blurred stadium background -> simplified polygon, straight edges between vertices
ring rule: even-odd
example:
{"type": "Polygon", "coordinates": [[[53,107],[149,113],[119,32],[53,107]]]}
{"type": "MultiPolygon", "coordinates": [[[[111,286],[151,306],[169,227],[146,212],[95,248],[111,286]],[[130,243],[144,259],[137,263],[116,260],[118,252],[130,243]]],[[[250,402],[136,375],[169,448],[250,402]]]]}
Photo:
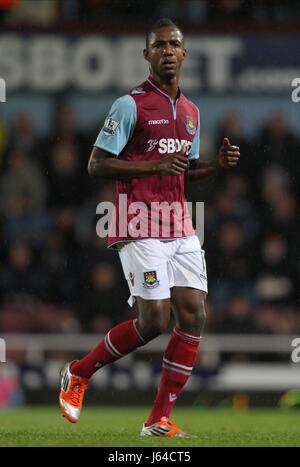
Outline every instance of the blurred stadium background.
{"type": "MultiPolygon", "coordinates": [[[[0,0],[0,77],[5,79],[7,88],[6,102],[0,104],[0,336],[6,343],[6,363],[0,363],[0,407],[57,402],[58,372],[62,364],[87,352],[112,325],[136,315],[126,304],[128,294],[117,254],[106,250],[105,242],[96,236],[96,204],[102,200],[113,200],[114,184],[89,179],[86,168],[90,151],[109,108],[114,99],[145,79],[147,68],[142,56],[145,32],[152,21],[168,16],[183,29],[189,53],[183,68],[182,90],[200,107],[202,123],[201,158],[213,158],[224,135],[241,147],[241,163],[235,171],[225,171],[203,183],[190,185],[190,200],[205,202],[205,246],[209,280],[208,319],[197,366],[178,404],[253,406],[272,406],[289,401],[297,401],[297,391],[300,387],[299,366],[291,361],[292,340],[300,334],[299,281],[300,277],[299,202],[300,105],[291,101],[291,79],[300,76],[300,9],[297,1],[241,0],[151,0],[151,5],[145,1],[83,0],[0,0]],[[281,397],[292,389],[295,399],[281,397]]],[[[119,404],[148,404],[152,401],[160,372],[162,354],[167,336],[163,336],[134,354],[98,372],[93,379],[88,397],[91,402],[119,404]]]]}

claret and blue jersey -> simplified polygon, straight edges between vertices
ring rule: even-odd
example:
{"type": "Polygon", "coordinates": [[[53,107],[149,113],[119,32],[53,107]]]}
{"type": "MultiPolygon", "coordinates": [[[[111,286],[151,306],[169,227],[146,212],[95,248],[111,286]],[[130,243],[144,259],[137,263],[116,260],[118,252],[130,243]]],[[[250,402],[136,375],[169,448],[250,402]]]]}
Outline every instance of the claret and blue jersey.
{"type": "MultiPolygon", "coordinates": [[[[180,151],[183,144],[187,147],[186,155],[190,160],[199,158],[200,134],[200,125],[199,112],[196,106],[179,91],[177,99],[174,103],[165,91],[154,79],[150,77],[143,83],[128,94],[121,97],[115,101],[95,142],[95,146],[123,160],[134,161],[157,160],[167,155],[180,151]]],[[[164,176],[154,175],[143,178],[136,178],[129,181],[117,181],[116,209],[119,210],[119,194],[127,194],[128,205],[134,202],[144,202],[147,206],[154,202],[166,202],[170,204],[176,202],[182,204],[186,201],[184,191],[185,173],[178,176],[164,176]]],[[[109,238],[109,245],[121,241],[131,239],[130,235],[124,236],[117,235],[109,238]]],[[[187,229],[190,235],[194,233],[191,224],[187,229]]],[[[151,235],[146,234],[140,238],[146,238],[151,235]]],[[[188,234],[182,231],[182,237],[188,234]]],[[[173,235],[171,229],[170,239],[173,235]]]]}

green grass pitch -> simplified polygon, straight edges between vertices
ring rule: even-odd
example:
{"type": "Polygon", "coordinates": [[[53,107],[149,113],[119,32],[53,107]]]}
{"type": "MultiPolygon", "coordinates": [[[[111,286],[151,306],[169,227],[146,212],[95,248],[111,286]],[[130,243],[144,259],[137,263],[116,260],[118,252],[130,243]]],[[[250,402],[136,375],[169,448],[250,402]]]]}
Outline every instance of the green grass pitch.
{"type": "Polygon", "coordinates": [[[300,413],[296,411],[268,410],[262,410],[234,411],[225,409],[175,408],[172,419],[185,430],[197,435],[197,439],[187,439],[139,438],[139,432],[142,424],[148,414],[149,408],[139,408],[85,407],[80,421],[76,424],[71,424],[62,417],[58,408],[54,407],[33,407],[5,410],[0,410],[0,446],[80,446],[117,447],[153,447],[232,446],[300,446],[300,413]]]}

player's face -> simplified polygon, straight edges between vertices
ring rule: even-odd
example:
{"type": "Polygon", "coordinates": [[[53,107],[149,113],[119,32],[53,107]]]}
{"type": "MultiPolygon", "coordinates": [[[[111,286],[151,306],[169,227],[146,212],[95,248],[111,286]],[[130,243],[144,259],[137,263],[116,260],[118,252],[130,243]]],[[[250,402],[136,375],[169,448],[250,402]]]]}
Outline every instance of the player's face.
{"type": "Polygon", "coordinates": [[[156,75],[164,80],[170,80],[178,76],[180,68],[186,54],[186,50],[184,47],[183,37],[181,32],[177,29],[172,27],[162,27],[150,35],[149,45],[147,49],[144,50],[144,57],[149,63],[154,76],[156,75]]]}

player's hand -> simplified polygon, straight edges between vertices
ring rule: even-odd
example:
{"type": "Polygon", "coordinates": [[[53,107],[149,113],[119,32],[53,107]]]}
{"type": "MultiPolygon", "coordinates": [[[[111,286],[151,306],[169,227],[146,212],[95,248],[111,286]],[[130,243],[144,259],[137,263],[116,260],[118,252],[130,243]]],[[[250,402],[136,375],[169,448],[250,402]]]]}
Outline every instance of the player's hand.
{"type": "Polygon", "coordinates": [[[222,168],[229,168],[236,167],[239,161],[240,155],[240,149],[238,146],[234,146],[232,145],[227,137],[225,137],[223,141],[223,143],[219,150],[218,156],[218,160],[219,164],[222,168]]]}
{"type": "Polygon", "coordinates": [[[187,149],[185,145],[183,145],[180,152],[173,154],[169,154],[171,155],[165,157],[160,160],[157,169],[159,175],[163,175],[174,176],[180,175],[187,169],[189,165],[189,161],[186,155],[186,149],[187,149]]]}

